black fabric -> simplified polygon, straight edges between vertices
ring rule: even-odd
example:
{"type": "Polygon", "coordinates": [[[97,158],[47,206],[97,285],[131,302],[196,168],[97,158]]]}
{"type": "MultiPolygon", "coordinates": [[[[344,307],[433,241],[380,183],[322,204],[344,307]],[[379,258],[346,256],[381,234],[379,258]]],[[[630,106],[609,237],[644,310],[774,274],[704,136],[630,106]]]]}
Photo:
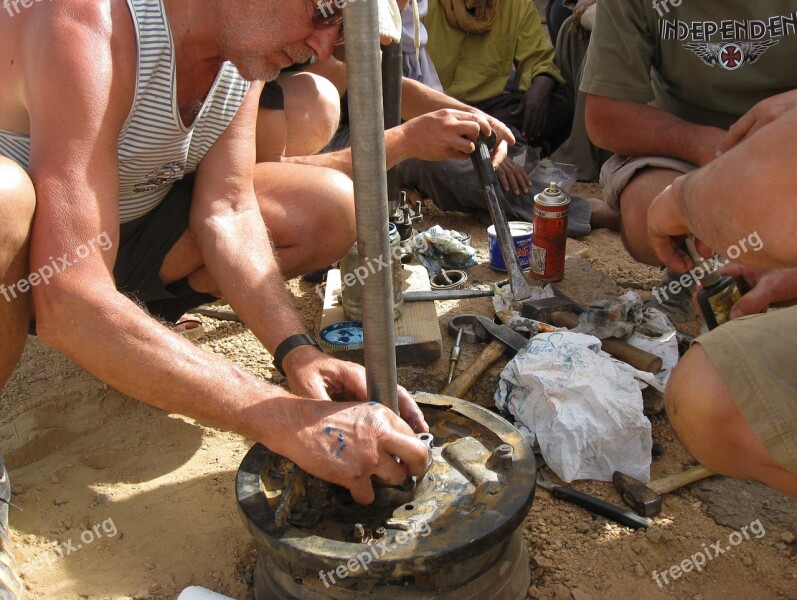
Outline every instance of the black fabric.
{"type": "Polygon", "coordinates": [[[547,156],[557,148],[569,137],[573,119],[573,104],[567,97],[563,90],[559,89],[551,95],[546,124],[541,134],[537,139],[529,141],[518,135],[522,131],[523,117],[522,111],[516,115],[511,114],[522,105],[524,92],[507,93],[472,105],[475,107],[501,121],[511,129],[519,141],[543,147],[543,155],[547,156]]]}
{"type": "MultiPolygon", "coordinates": [[[[114,272],[117,289],[126,295],[146,305],[150,314],[172,323],[188,310],[218,299],[214,296],[194,291],[184,279],[166,286],[160,281],[159,272],[164,259],[173,246],[188,228],[194,178],[189,175],[176,183],[161,204],[148,214],[120,226],[120,238],[114,272]]],[[[29,324],[29,334],[36,335],[35,321],[29,324]]]]}
{"type": "Polygon", "coordinates": [[[163,201],[155,210],[136,220],[122,225],[120,229],[120,243],[114,273],[117,289],[132,298],[144,303],[152,315],[173,322],[186,311],[202,304],[217,300],[213,295],[196,292],[183,280],[167,285],[160,280],[159,273],[164,259],[174,245],[188,228],[194,180],[193,175],[189,175],[176,183],[163,201]]]}
{"type": "Polygon", "coordinates": [[[284,110],[284,95],[282,87],[275,81],[270,81],[265,84],[259,99],[259,104],[260,108],[272,110],[284,110]]]}
{"type": "Polygon", "coordinates": [[[567,8],[563,5],[563,0],[549,0],[546,11],[546,19],[548,31],[552,42],[556,42],[560,30],[565,20],[572,15],[571,9],[567,8]]]}

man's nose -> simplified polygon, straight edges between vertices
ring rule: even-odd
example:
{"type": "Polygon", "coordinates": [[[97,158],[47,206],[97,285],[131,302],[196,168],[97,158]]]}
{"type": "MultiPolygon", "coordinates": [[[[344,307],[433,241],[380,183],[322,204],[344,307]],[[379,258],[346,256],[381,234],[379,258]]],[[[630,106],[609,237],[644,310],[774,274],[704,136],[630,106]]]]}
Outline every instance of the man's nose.
{"type": "Polygon", "coordinates": [[[323,60],[329,58],[332,54],[335,43],[338,37],[339,30],[343,25],[339,25],[334,27],[322,28],[314,29],[312,34],[304,41],[313,51],[318,58],[323,60]]]}

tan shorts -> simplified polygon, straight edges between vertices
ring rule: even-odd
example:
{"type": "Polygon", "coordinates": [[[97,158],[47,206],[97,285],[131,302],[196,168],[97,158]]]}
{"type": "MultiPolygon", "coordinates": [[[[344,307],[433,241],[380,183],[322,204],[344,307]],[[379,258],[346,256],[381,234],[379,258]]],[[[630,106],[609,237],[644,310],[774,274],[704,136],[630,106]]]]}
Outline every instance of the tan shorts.
{"type": "Polygon", "coordinates": [[[728,387],[739,410],[772,457],[787,470],[797,473],[797,306],[758,315],[733,320],[697,339],[707,353],[728,387]]]}
{"type": "Polygon", "coordinates": [[[605,201],[613,208],[619,209],[619,199],[621,193],[638,171],[644,168],[654,168],[674,170],[683,173],[687,173],[698,168],[694,164],[684,161],[667,157],[656,156],[640,157],[630,157],[616,154],[605,162],[600,172],[600,184],[603,188],[605,201]]]}

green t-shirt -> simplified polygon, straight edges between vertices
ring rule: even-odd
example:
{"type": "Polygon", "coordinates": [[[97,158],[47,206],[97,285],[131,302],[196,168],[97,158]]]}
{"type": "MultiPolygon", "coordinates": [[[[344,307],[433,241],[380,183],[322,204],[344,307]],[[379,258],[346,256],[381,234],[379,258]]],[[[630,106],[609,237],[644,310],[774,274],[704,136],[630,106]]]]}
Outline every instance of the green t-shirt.
{"type": "Polygon", "coordinates": [[[786,0],[761,1],[735,0],[711,2],[694,0],[598,0],[596,24],[592,34],[581,89],[585,92],[615,99],[650,104],[693,123],[727,128],[756,103],[768,97],[797,88],[797,2],[786,0]]]}

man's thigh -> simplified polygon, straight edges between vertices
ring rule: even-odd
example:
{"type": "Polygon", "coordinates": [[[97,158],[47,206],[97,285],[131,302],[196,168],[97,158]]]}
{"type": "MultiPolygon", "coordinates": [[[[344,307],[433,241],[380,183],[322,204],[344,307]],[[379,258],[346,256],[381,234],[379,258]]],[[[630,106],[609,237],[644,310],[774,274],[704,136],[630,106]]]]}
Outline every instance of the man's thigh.
{"type": "Polygon", "coordinates": [[[797,306],[731,321],[697,340],[707,354],[725,383],[739,411],[772,457],[787,470],[797,474],[797,372],[794,368],[794,356],[797,349],[797,306]]]}
{"type": "Polygon", "coordinates": [[[278,253],[279,263],[284,275],[288,278],[325,266],[341,258],[354,242],[355,232],[353,188],[351,179],[341,172],[328,168],[282,162],[284,163],[261,163],[255,166],[255,187],[262,215],[278,253]],[[328,261],[319,266],[312,266],[319,262],[328,261]]]}

